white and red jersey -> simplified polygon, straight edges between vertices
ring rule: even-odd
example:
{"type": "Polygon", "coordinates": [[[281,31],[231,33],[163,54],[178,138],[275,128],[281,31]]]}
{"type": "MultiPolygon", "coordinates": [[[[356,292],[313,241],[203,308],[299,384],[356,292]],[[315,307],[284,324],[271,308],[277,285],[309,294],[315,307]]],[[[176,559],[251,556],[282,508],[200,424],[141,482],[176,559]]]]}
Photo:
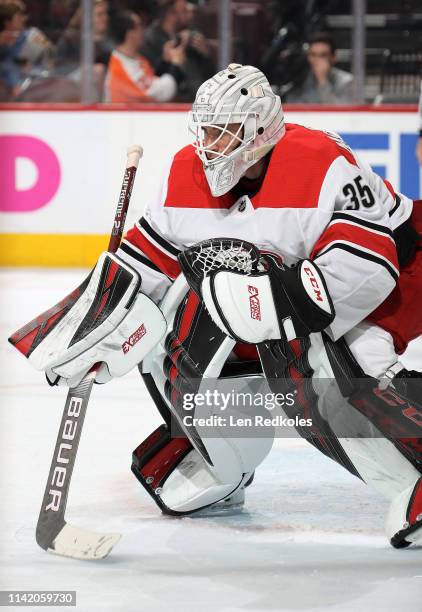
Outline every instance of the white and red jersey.
{"type": "Polygon", "coordinates": [[[217,198],[211,195],[201,163],[192,145],[185,147],[172,158],[156,197],[149,205],[144,215],[128,233],[118,253],[131,264],[139,268],[144,280],[142,289],[157,301],[162,298],[170,283],[180,273],[177,256],[180,251],[202,240],[219,237],[243,239],[253,243],[260,249],[278,253],[289,266],[304,258],[314,258],[324,275],[337,314],[329,330],[335,340],[362,320],[380,304],[395,286],[399,273],[393,230],[410,216],[413,202],[404,196],[396,196],[383,181],[346,146],[339,136],[291,124],[286,126],[286,133],[273,150],[264,179],[258,192],[252,196],[235,197],[231,192],[217,198]]]}

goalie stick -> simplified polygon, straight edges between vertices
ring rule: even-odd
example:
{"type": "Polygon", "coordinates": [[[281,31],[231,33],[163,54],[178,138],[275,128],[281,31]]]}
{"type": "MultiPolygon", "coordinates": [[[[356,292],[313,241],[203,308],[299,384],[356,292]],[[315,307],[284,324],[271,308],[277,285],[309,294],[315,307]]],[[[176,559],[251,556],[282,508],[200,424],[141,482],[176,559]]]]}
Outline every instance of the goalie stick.
{"type": "MultiPolygon", "coordinates": [[[[88,403],[98,368],[96,363],[76,388],[69,388],[42,503],[36,529],[36,540],[40,547],[55,554],[80,559],[96,560],[106,557],[120,538],[121,534],[111,533],[99,533],[74,526],[66,522],[65,515],[70,483],[88,403]]],[[[141,146],[134,146],[128,149],[127,163],[108,247],[108,251],[115,252],[119,246],[121,239],[137,167],[143,152],[141,146]]]]}

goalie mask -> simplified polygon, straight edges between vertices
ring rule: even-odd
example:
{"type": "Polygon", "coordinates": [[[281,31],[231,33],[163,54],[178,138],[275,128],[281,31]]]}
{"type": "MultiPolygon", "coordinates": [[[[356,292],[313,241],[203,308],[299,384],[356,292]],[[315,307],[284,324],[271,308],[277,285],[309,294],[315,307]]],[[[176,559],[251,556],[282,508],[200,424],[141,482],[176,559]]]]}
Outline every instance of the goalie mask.
{"type": "Polygon", "coordinates": [[[265,75],[255,67],[230,64],[227,69],[221,71],[201,85],[197,93],[189,118],[189,131],[193,133],[195,138],[194,146],[203,164],[205,173],[211,192],[215,196],[220,196],[226,193],[236,184],[249,168],[270,151],[277,142],[281,139],[285,132],[284,117],[279,96],[274,94],[265,75]],[[211,143],[204,132],[207,128],[212,130],[213,138],[211,143]]]}

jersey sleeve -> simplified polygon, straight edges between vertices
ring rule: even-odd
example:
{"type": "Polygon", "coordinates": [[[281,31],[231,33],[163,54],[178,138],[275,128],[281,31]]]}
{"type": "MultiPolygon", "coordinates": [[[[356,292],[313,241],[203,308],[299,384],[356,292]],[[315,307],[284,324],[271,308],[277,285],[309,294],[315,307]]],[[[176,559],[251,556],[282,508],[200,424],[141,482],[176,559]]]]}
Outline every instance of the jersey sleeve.
{"type": "Polygon", "coordinates": [[[358,163],[363,172],[363,176],[371,189],[378,198],[383,210],[387,212],[390,219],[391,229],[395,230],[411,217],[413,206],[413,201],[403,194],[396,191],[388,180],[384,180],[372,170],[370,166],[366,160],[359,159],[358,163]]]}
{"type": "Polygon", "coordinates": [[[165,169],[161,178],[157,183],[156,191],[145,210],[143,215],[128,232],[121,244],[117,254],[139,272],[142,278],[142,292],[146,293],[155,302],[161,301],[173,281],[180,274],[180,267],[178,261],[178,256],[183,247],[170,240],[170,222],[163,204],[166,198],[168,177],[172,160],[165,169]]]}
{"type": "MultiPolygon", "coordinates": [[[[327,330],[333,339],[337,339],[369,315],[388,295],[394,287],[399,275],[397,252],[389,212],[389,207],[371,183],[371,179],[367,169],[351,158],[340,156],[333,161],[326,174],[320,193],[319,210],[326,215],[330,211],[330,220],[314,246],[311,256],[319,266],[325,278],[335,309],[336,315],[334,320],[327,330]]],[[[385,192],[385,198],[391,197],[385,192]]]]}
{"type": "Polygon", "coordinates": [[[172,99],[175,95],[177,91],[177,84],[175,78],[170,74],[166,73],[160,76],[155,76],[151,85],[148,91],[148,95],[153,99],[159,102],[166,102],[172,99]]]}

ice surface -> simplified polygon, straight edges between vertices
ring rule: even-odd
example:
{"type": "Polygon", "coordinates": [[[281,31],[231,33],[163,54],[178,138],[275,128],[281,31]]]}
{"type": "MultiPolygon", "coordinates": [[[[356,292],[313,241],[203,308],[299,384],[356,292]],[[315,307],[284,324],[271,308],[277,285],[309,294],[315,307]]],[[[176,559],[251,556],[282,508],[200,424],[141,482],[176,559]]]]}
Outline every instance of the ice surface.
{"type": "MultiPolygon", "coordinates": [[[[123,538],[108,558],[100,562],[77,561],[49,555],[35,545],[35,527],[67,390],[48,387],[44,380],[6,340],[10,334],[76,287],[87,271],[3,270],[0,274],[1,385],[0,438],[0,531],[0,589],[77,590],[77,611],[150,612],[320,611],[347,612],[422,610],[422,548],[393,550],[382,532],[387,503],[358,480],[300,440],[280,440],[257,472],[253,485],[247,491],[247,508],[237,515],[192,517],[182,519],[163,517],[129,471],[132,450],[161,422],[137,373],[93,389],[72,482],[67,517],[72,524],[90,529],[123,533],[123,538]]],[[[408,353],[408,366],[421,368],[422,350],[416,343],[408,353]]]]}

